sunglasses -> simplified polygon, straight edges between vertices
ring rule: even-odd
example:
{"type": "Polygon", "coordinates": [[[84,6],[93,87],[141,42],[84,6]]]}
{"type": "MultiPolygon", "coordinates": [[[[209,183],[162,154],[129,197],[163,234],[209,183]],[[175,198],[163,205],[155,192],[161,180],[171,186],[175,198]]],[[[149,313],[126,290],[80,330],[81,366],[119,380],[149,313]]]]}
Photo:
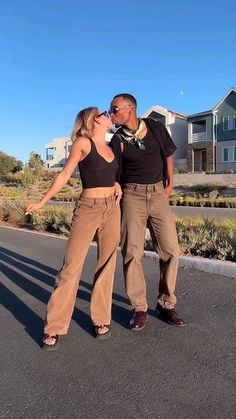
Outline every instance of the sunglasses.
{"type": "Polygon", "coordinates": [[[130,105],[125,105],[120,107],[114,106],[111,107],[108,111],[108,112],[110,116],[113,112],[114,115],[118,113],[117,112],[121,110],[122,109],[124,109],[130,106],[133,107],[133,105],[129,104],[130,105]]]}
{"type": "Polygon", "coordinates": [[[104,115],[105,116],[109,118],[109,112],[105,111],[101,113],[96,116],[96,118],[98,118],[104,115]]]}

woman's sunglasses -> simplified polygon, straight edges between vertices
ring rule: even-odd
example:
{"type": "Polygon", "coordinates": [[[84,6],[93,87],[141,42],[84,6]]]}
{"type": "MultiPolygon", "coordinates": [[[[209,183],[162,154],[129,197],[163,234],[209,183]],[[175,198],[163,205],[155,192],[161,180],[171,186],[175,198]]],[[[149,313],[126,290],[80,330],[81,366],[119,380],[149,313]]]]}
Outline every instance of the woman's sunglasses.
{"type": "Polygon", "coordinates": [[[105,116],[109,118],[109,112],[105,111],[101,113],[96,116],[96,118],[98,118],[104,115],[105,116]]]}

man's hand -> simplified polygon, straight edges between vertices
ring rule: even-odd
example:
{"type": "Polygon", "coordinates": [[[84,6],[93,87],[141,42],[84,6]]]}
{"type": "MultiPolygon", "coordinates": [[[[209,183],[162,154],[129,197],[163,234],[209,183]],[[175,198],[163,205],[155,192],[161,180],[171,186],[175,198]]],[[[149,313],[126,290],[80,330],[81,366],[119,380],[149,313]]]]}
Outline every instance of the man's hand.
{"type": "Polygon", "coordinates": [[[169,199],[173,189],[173,186],[171,185],[167,185],[165,189],[164,188],[167,199],[169,199]]]}
{"type": "Polygon", "coordinates": [[[167,184],[165,189],[165,193],[167,197],[167,199],[169,199],[173,189],[173,171],[174,169],[173,158],[174,157],[170,156],[168,157],[167,158],[167,184]]]}
{"type": "Polygon", "coordinates": [[[115,197],[116,205],[119,205],[120,200],[122,196],[122,191],[121,187],[119,183],[115,182],[115,189],[114,193],[115,197]]]}

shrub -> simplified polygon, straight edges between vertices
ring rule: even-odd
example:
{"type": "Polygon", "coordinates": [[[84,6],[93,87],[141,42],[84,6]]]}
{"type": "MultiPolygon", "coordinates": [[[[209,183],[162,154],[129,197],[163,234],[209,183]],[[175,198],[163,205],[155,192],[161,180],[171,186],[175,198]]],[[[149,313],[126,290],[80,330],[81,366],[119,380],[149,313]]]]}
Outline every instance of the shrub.
{"type": "Polygon", "coordinates": [[[68,181],[69,186],[70,186],[74,188],[78,188],[79,187],[81,183],[79,179],[73,178],[71,177],[68,181]]]}
{"type": "MultiPolygon", "coordinates": [[[[177,218],[176,225],[181,253],[185,255],[200,256],[208,258],[213,258],[223,260],[236,261],[236,222],[231,220],[217,221],[201,218],[188,219],[182,218],[177,218]]],[[[146,237],[145,250],[154,250],[153,244],[148,234],[146,237]]]]}
{"type": "Polygon", "coordinates": [[[179,194],[181,195],[175,195],[170,197],[170,205],[184,206],[205,207],[211,207],[232,208],[236,208],[236,198],[229,198],[219,197],[217,193],[213,190],[212,193],[209,197],[199,197],[196,195],[192,195],[194,196],[179,194]]]}

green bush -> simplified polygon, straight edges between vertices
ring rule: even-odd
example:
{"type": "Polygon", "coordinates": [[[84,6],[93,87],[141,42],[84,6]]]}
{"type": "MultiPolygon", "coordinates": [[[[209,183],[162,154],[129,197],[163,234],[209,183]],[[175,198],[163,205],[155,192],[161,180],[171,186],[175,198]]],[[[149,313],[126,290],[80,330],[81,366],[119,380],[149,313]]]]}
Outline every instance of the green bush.
{"type": "Polygon", "coordinates": [[[208,197],[203,197],[184,195],[183,194],[177,195],[172,195],[170,198],[170,205],[181,206],[205,207],[210,207],[231,208],[236,208],[236,198],[228,198],[220,197],[214,192],[208,197]]]}
{"type": "Polygon", "coordinates": [[[69,186],[70,186],[74,188],[78,188],[79,187],[81,183],[79,179],[73,178],[71,177],[68,181],[69,186]]]}
{"type": "MultiPolygon", "coordinates": [[[[236,222],[232,220],[216,221],[203,218],[177,218],[176,224],[181,254],[185,255],[198,256],[223,260],[236,261],[236,222]]],[[[154,250],[153,244],[150,238],[146,238],[145,250],[154,250]]]]}
{"type": "Polygon", "coordinates": [[[236,261],[236,222],[231,221],[225,222],[216,222],[211,219],[201,219],[197,220],[187,219],[182,219],[178,218],[176,223],[179,241],[181,250],[184,254],[196,256],[201,256],[209,258],[214,258],[224,260],[236,261]]]}

